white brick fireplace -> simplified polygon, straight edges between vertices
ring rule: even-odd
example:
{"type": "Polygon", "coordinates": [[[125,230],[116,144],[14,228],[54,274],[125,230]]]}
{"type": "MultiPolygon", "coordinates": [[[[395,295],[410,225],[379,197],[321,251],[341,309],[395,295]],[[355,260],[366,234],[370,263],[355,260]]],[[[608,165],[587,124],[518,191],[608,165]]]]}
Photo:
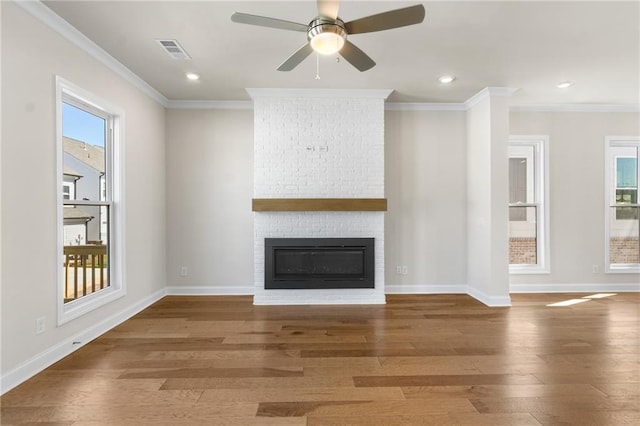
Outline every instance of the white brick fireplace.
{"type": "MultiPolygon", "coordinates": [[[[254,102],[254,199],[271,199],[384,198],[384,102],[390,90],[331,90],[247,89],[254,102]]],[[[301,211],[297,212],[271,211],[264,212],[256,211],[254,215],[254,304],[385,304],[384,273],[384,211],[301,211]],[[371,289],[264,290],[264,238],[307,238],[368,238],[375,238],[375,288],[371,289]]]]}

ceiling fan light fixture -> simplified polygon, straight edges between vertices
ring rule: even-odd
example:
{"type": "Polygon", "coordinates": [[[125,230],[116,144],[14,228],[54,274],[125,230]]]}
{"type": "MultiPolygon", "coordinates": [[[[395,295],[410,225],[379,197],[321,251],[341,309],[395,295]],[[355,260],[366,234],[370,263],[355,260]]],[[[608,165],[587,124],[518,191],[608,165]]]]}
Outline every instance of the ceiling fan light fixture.
{"type": "Polygon", "coordinates": [[[350,35],[369,33],[393,29],[421,23],[425,17],[425,7],[420,4],[403,8],[391,10],[350,21],[346,23],[338,17],[338,13],[340,0],[317,0],[318,14],[308,25],[274,18],[237,12],[231,16],[232,22],[299,32],[307,32],[307,42],[290,55],[285,61],[278,66],[277,71],[291,71],[304,60],[314,51],[319,54],[330,55],[340,52],[340,56],[361,72],[371,69],[377,64],[363,51],[347,39],[350,35]]]}
{"type": "Polygon", "coordinates": [[[307,36],[310,44],[315,52],[325,55],[331,55],[340,51],[344,45],[346,40],[347,34],[342,21],[338,19],[332,20],[322,17],[320,17],[310,23],[307,36]]]}
{"type": "Polygon", "coordinates": [[[337,53],[344,46],[345,40],[341,35],[335,33],[329,32],[326,32],[315,35],[310,41],[311,47],[318,53],[325,55],[331,55],[337,53]]]}

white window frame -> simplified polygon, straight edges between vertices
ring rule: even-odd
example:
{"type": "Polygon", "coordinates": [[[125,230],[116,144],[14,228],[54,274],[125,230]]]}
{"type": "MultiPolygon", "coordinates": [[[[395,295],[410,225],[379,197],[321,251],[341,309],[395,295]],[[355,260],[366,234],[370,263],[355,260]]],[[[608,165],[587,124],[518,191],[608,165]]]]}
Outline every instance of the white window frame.
{"type": "Polygon", "coordinates": [[[551,273],[550,260],[550,214],[549,191],[549,156],[548,151],[549,137],[545,135],[511,135],[508,142],[510,147],[533,147],[534,153],[534,168],[533,172],[535,180],[533,184],[535,201],[531,203],[524,203],[508,204],[512,206],[535,206],[537,214],[536,221],[537,230],[536,234],[537,242],[537,264],[509,264],[509,274],[547,274],[551,273]]]}
{"type": "MultiPolygon", "coordinates": [[[[640,152],[640,136],[607,136],[605,139],[605,200],[604,204],[605,208],[604,215],[605,230],[604,251],[605,257],[604,261],[605,269],[605,273],[618,274],[635,274],[640,273],[640,264],[616,264],[612,265],[610,261],[610,231],[611,207],[615,207],[615,188],[613,187],[616,177],[615,178],[616,169],[613,163],[614,158],[611,147],[625,147],[636,148],[640,152]]],[[[638,173],[640,174],[640,162],[638,165],[638,173]]],[[[640,183],[640,175],[638,182],[640,183]]]]}
{"type": "MultiPolygon", "coordinates": [[[[124,243],[125,239],[124,206],[124,151],[123,147],[124,127],[124,110],[105,100],[56,75],[56,125],[57,179],[57,261],[58,267],[57,284],[57,322],[59,326],[124,296],[126,292],[124,243]],[[63,101],[79,105],[88,111],[98,111],[111,117],[108,121],[109,141],[105,149],[107,175],[111,177],[107,184],[107,190],[111,196],[111,201],[104,203],[109,205],[110,236],[109,234],[109,287],[64,304],[65,284],[63,262],[63,210],[64,206],[63,193],[63,158],[62,113],[63,101]]],[[[104,202],[93,200],[85,203],[92,206],[104,202]]],[[[74,204],[83,205],[83,200],[71,200],[74,204]]]]}
{"type": "Polygon", "coordinates": [[[75,181],[73,182],[63,182],[63,200],[64,198],[64,189],[68,187],[68,192],[69,196],[68,200],[75,200],[75,181]]]}

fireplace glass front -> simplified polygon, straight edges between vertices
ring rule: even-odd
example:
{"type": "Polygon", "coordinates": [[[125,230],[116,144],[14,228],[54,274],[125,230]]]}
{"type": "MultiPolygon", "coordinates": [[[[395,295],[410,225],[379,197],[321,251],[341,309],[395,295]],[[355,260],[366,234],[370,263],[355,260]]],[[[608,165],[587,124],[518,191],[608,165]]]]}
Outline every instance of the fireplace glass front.
{"type": "Polygon", "coordinates": [[[265,289],[318,289],[341,288],[374,288],[374,238],[265,238],[265,289]]]}

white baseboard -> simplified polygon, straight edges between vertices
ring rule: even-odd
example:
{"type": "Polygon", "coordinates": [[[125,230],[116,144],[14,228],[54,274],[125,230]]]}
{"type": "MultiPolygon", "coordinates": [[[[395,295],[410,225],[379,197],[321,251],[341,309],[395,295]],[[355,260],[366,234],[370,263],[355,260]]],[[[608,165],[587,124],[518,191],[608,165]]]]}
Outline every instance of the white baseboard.
{"type": "Polygon", "coordinates": [[[379,292],[371,291],[360,291],[352,289],[342,289],[347,291],[340,292],[338,296],[333,292],[325,290],[303,290],[299,291],[281,290],[272,290],[256,292],[254,296],[254,305],[351,305],[374,304],[386,304],[385,295],[379,292]]]}
{"type": "Polygon", "coordinates": [[[170,287],[167,287],[167,295],[183,296],[192,295],[253,295],[255,287],[251,286],[233,287],[193,286],[174,286],[170,287]]]}
{"type": "Polygon", "coordinates": [[[386,294],[466,294],[476,299],[489,307],[500,307],[511,306],[511,301],[509,296],[490,296],[481,291],[464,284],[456,285],[388,285],[386,288],[386,294]]]}
{"type": "Polygon", "coordinates": [[[507,307],[511,306],[511,300],[509,295],[503,296],[491,296],[473,287],[467,286],[467,294],[486,305],[489,307],[507,307]]]}
{"type": "Polygon", "coordinates": [[[571,283],[555,284],[510,284],[510,293],[594,293],[623,292],[640,292],[640,283],[625,283],[621,284],[607,283],[571,283]]]}
{"type": "Polygon", "coordinates": [[[111,316],[85,330],[78,334],[64,340],[40,353],[3,375],[0,379],[0,395],[5,393],[78,349],[94,339],[105,333],[159,300],[166,295],[166,289],[162,289],[154,293],[122,311],[111,316]]]}
{"type": "Polygon", "coordinates": [[[392,284],[390,285],[386,285],[385,290],[385,294],[467,294],[467,284],[443,285],[396,285],[392,284]]]}

